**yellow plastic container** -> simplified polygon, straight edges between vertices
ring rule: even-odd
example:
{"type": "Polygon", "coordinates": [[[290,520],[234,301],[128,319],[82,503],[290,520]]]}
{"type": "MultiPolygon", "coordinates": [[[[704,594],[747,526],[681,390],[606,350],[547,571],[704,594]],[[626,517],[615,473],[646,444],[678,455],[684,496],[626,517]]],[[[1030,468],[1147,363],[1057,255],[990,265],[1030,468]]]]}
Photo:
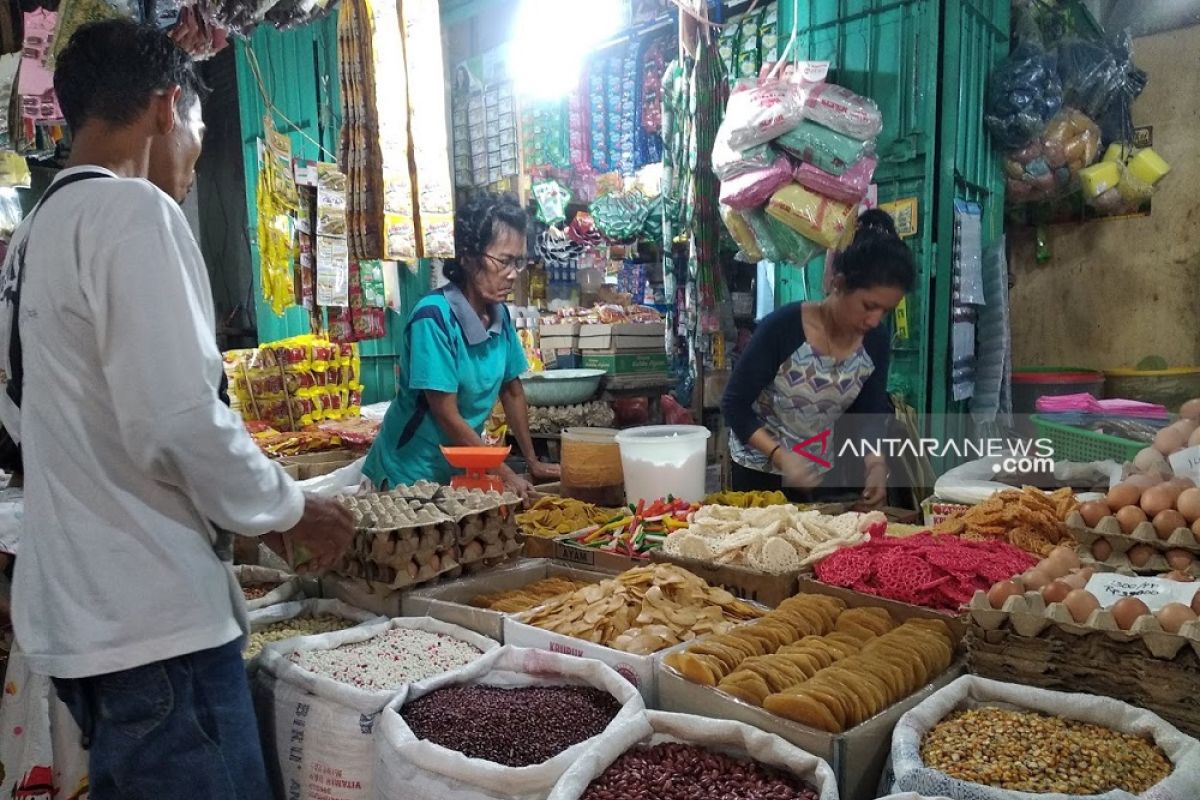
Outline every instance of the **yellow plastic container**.
{"type": "Polygon", "coordinates": [[[1117,185],[1120,180],[1120,171],[1117,163],[1104,161],[1085,168],[1079,172],[1081,186],[1086,197],[1092,198],[1097,197],[1117,185]]]}
{"type": "Polygon", "coordinates": [[[1170,165],[1149,147],[1137,152],[1130,160],[1127,166],[1131,173],[1137,178],[1147,184],[1153,186],[1170,172],[1170,165]]]}

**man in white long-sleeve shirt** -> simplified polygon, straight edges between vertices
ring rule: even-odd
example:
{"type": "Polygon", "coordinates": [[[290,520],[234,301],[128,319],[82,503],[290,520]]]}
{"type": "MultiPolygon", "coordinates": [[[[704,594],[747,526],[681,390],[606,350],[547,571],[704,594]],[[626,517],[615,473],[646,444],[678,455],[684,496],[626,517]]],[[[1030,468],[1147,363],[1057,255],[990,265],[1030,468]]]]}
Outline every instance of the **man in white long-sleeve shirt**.
{"type": "Polygon", "coordinates": [[[337,503],[306,497],[287,476],[260,453],[237,417],[217,399],[223,363],[214,342],[214,313],[206,267],[178,204],[191,189],[203,132],[199,80],[190,59],[162,32],[127,22],[106,22],[81,28],[56,62],[55,89],[75,139],[71,161],[15,236],[0,284],[0,349],[6,398],[0,417],[22,444],[25,470],[26,527],[16,568],[13,605],[16,636],[34,671],[50,675],[81,726],[90,755],[92,800],[263,799],[269,796],[240,650],[245,627],[245,604],[230,571],[214,552],[217,526],[242,535],[286,537],[312,555],[314,568],[332,565],[352,536],[350,517],[337,503]],[[19,320],[16,337],[10,333],[14,312],[19,320]]]}

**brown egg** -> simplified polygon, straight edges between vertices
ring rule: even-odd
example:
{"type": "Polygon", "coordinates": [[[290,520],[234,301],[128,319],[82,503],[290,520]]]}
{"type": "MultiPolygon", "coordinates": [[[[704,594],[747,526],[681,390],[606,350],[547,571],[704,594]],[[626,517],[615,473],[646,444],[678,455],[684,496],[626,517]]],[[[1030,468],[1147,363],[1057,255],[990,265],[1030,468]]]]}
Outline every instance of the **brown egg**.
{"type": "Polygon", "coordinates": [[[1198,428],[1197,431],[1193,432],[1189,438],[1188,443],[1188,447],[1200,446],[1200,428],[1198,428]]]}
{"type": "Polygon", "coordinates": [[[1176,496],[1168,486],[1162,485],[1145,490],[1142,494],[1140,500],[1140,506],[1149,518],[1153,518],[1162,511],[1173,508],[1176,496]]]}
{"type": "Polygon", "coordinates": [[[1169,425],[1168,427],[1181,433],[1185,439],[1193,434],[1200,426],[1196,421],[1185,418],[1183,418],[1169,425]]]}
{"type": "Polygon", "coordinates": [[[1159,610],[1155,616],[1166,632],[1171,633],[1178,633],[1182,626],[1193,620],[1197,619],[1197,613],[1190,607],[1181,603],[1169,603],[1159,610]]]}
{"type": "Polygon", "coordinates": [[[1138,525],[1148,520],[1146,513],[1139,507],[1130,505],[1123,508],[1117,511],[1115,516],[1122,531],[1127,534],[1131,534],[1138,525]]]}
{"type": "MultiPolygon", "coordinates": [[[[1145,474],[1138,474],[1129,476],[1124,482],[1135,486],[1143,491],[1157,485],[1161,482],[1156,471],[1155,475],[1145,474]]],[[[1161,459],[1161,455],[1151,448],[1148,452],[1161,459]]]]}
{"type": "Polygon", "coordinates": [[[1139,617],[1150,613],[1150,609],[1143,601],[1134,597],[1125,597],[1114,604],[1111,610],[1116,624],[1123,630],[1129,630],[1139,617]]]}
{"type": "Polygon", "coordinates": [[[1085,568],[1066,576],[1061,580],[1073,589],[1081,589],[1085,587],[1088,581],[1095,572],[1090,568],[1085,568]]]}
{"type": "Polygon", "coordinates": [[[1020,580],[1027,590],[1039,591],[1054,579],[1050,572],[1039,565],[1027,571],[1020,576],[1020,580]]]}
{"type": "Polygon", "coordinates": [[[1139,502],[1142,492],[1140,488],[1127,482],[1112,487],[1106,496],[1106,503],[1113,512],[1125,507],[1135,506],[1139,502]]]}
{"type": "Polygon", "coordinates": [[[1112,546],[1107,540],[1101,539],[1097,539],[1093,544],[1091,550],[1093,558],[1100,562],[1105,562],[1112,554],[1112,546]]]}
{"type": "Polygon", "coordinates": [[[1023,594],[1024,590],[1022,586],[1013,581],[1002,581],[993,585],[988,592],[988,601],[992,608],[998,610],[1003,608],[1005,602],[1011,597],[1023,594]]]}
{"type": "Polygon", "coordinates": [[[1195,481],[1190,478],[1182,476],[1176,476],[1169,479],[1167,483],[1181,491],[1196,487],[1195,481]]]}
{"type": "Polygon", "coordinates": [[[1179,413],[1181,417],[1187,419],[1195,421],[1200,421],[1200,398],[1187,401],[1182,405],[1179,413]]]}
{"type": "Polygon", "coordinates": [[[1178,570],[1176,570],[1165,573],[1162,577],[1168,580],[1184,583],[1190,583],[1195,581],[1195,578],[1189,574],[1178,570]]]}
{"type": "Polygon", "coordinates": [[[1080,561],[1073,548],[1065,545],[1060,545],[1053,549],[1040,566],[1044,568],[1048,564],[1056,577],[1064,576],[1080,566],[1080,561]]]}
{"type": "Polygon", "coordinates": [[[1191,603],[1191,607],[1194,612],[1200,615],[1200,591],[1194,596],[1191,603]]]}
{"type": "Polygon", "coordinates": [[[1169,540],[1176,529],[1187,527],[1187,522],[1181,513],[1172,509],[1167,509],[1157,514],[1153,519],[1153,524],[1159,539],[1165,541],[1169,540]]]}
{"type": "Polygon", "coordinates": [[[1164,472],[1168,469],[1169,465],[1163,454],[1153,447],[1147,447],[1137,453],[1133,461],[1133,466],[1136,471],[1143,474],[1158,473],[1164,472]]]}
{"type": "Polygon", "coordinates": [[[1163,456],[1168,456],[1183,448],[1187,441],[1187,436],[1182,434],[1179,430],[1168,427],[1161,430],[1156,434],[1153,444],[1154,448],[1160,452],[1163,456]]]}
{"type": "Polygon", "coordinates": [[[1192,523],[1191,529],[1193,533],[1196,537],[1200,538],[1200,519],[1199,519],[1192,523]]]}
{"type": "Polygon", "coordinates": [[[1154,548],[1149,545],[1135,545],[1129,548],[1129,552],[1125,554],[1129,560],[1129,564],[1133,564],[1136,567],[1143,567],[1150,563],[1150,559],[1154,558],[1154,548]]]}
{"type": "Polygon", "coordinates": [[[1141,568],[1146,566],[1153,556],[1155,552],[1154,548],[1146,544],[1136,544],[1126,554],[1130,562],[1134,567],[1141,568]]]}
{"type": "MultiPolygon", "coordinates": [[[[1103,501],[1089,501],[1080,505],[1079,512],[1086,526],[1090,528],[1095,528],[1097,524],[1111,513],[1107,503],[1103,501]]],[[[1196,490],[1199,495],[1200,490],[1196,490]]]]}
{"type": "Polygon", "coordinates": [[[1063,602],[1069,594],[1075,587],[1063,580],[1055,580],[1043,588],[1041,592],[1043,598],[1047,604],[1058,603],[1063,602]]]}
{"type": "Polygon", "coordinates": [[[1092,612],[1100,608],[1098,600],[1090,593],[1081,589],[1077,589],[1070,592],[1065,599],[1064,603],[1075,622],[1082,624],[1088,620],[1092,612]]]}
{"type": "Polygon", "coordinates": [[[1174,570],[1185,571],[1191,566],[1195,559],[1191,552],[1181,549],[1170,549],[1165,554],[1168,565],[1174,570]]]}
{"type": "Polygon", "coordinates": [[[1184,517],[1189,524],[1200,519],[1200,488],[1186,488],[1180,494],[1176,501],[1176,507],[1184,517]]]}

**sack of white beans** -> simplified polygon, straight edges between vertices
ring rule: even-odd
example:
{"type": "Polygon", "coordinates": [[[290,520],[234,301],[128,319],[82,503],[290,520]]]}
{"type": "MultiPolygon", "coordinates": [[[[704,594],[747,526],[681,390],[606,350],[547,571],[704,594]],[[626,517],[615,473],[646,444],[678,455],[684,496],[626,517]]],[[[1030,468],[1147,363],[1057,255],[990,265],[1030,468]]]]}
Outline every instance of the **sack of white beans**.
{"type": "Polygon", "coordinates": [[[590,748],[644,715],[644,705],[639,690],[602,662],[539,650],[504,646],[461,671],[411,685],[386,708],[378,729],[374,799],[382,800],[543,800],[565,770],[590,748]]]}
{"type": "Polygon", "coordinates": [[[373,738],[380,713],[408,684],[463,669],[500,644],[461,627],[426,618],[399,618],[330,633],[278,642],[265,647],[254,683],[259,722],[263,730],[264,752],[277,796],[298,800],[368,800],[372,798],[373,738]]]}
{"type": "Polygon", "coordinates": [[[337,600],[325,599],[304,599],[275,605],[249,612],[250,635],[248,647],[243,653],[248,671],[253,673],[260,663],[262,651],[270,644],[301,636],[339,631],[365,624],[387,622],[386,618],[374,613],[337,600]]]}
{"type": "Polygon", "coordinates": [[[650,711],[597,743],[573,763],[550,793],[549,800],[636,800],[645,796],[662,800],[683,800],[693,798],[734,796],[751,800],[839,800],[838,786],[832,769],[824,760],[806,752],[779,737],[740,722],[705,718],[684,714],[650,711]]]}

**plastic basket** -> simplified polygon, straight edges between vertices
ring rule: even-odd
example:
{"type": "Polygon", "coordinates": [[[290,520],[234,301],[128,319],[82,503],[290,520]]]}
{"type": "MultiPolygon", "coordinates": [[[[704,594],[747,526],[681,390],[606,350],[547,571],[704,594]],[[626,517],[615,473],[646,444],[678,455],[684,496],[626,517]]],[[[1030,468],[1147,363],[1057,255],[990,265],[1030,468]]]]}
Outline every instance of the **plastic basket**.
{"type": "Polygon", "coordinates": [[[1052,422],[1039,415],[1032,415],[1032,419],[1037,437],[1047,439],[1051,442],[1055,459],[1059,461],[1067,461],[1085,463],[1108,460],[1124,463],[1134,460],[1137,453],[1148,446],[1144,443],[1095,432],[1073,426],[1052,422]]]}

